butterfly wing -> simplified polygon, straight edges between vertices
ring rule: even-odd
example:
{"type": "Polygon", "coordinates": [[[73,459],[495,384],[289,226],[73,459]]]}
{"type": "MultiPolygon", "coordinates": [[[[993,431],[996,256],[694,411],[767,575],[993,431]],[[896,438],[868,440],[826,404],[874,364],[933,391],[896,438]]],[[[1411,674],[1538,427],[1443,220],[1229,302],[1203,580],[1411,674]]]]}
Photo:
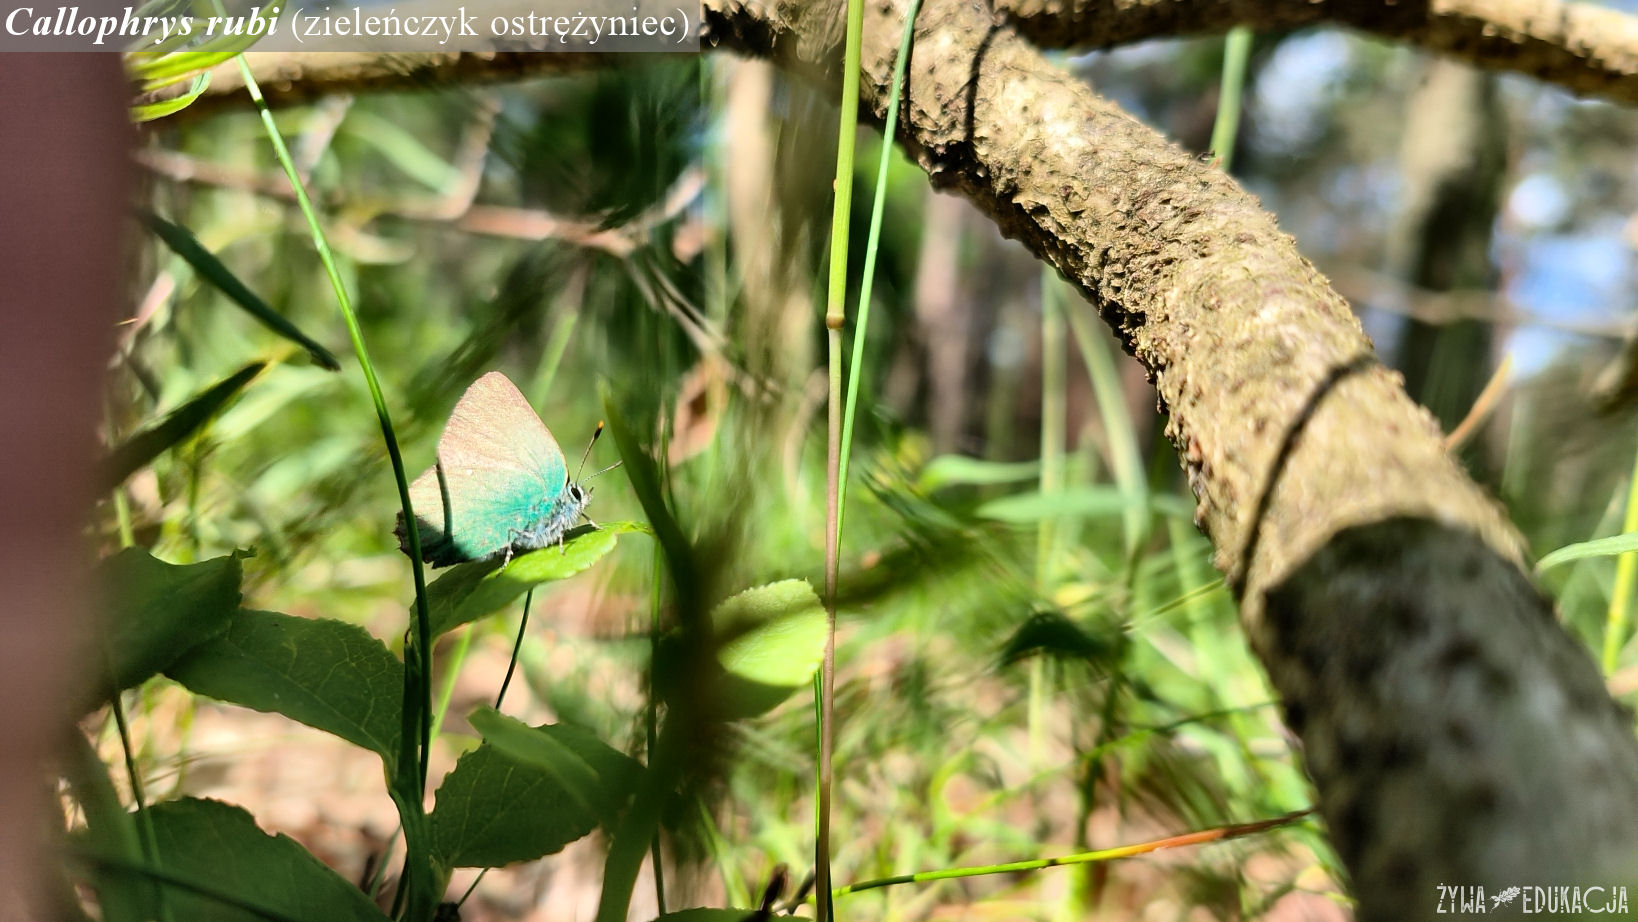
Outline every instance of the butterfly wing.
{"type": "MultiPolygon", "coordinates": [[[[553,437],[518,389],[500,372],[490,372],[471,385],[456,406],[438,443],[438,463],[415,480],[409,489],[421,532],[423,559],[437,566],[491,557],[504,551],[518,534],[525,531],[549,513],[561,497],[567,482],[566,459],[553,437]]],[[[407,545],[400,522],[401,546],[407,545]]]]}

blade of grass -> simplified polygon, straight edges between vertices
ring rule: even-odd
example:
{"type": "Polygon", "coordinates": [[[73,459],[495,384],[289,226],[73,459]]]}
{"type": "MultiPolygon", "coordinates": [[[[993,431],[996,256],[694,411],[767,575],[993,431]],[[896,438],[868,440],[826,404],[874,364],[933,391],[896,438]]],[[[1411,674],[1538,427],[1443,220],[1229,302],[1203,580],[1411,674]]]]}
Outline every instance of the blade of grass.
{"type": "Polygon", "coordinates": [[[857,123],[863,11],[863,0],[848,0],[847,11],[829,256],[830,260],[825,317],[828,362],[826,527],[825,532],[825,599],[828,627],[823,663],[815,685],[819,713],[816,796],[816,873],[819,922],[831,922],[834,916],[830,890],[830,830],[833,788],[835,631],[842,501],[844,486],[842,341],[847,287],[848,245],[857,123]]]}
{"type": "Polygon", "coordinates": [[[409,919],[430,918],[438,898],[432,865],[424,803],[433,709],[431,675],[431,628],[419,532],[409,493],[409,482],[392,421],[359,324],[334,256],[293,161],[248,64],[241,54],[236,59],[245,85],[307,223],[319,258],[330,280],[370,393],[394,474],[407,533],[416,601],[416,617],[412,633],[414,643],[406,645],[405,682],[399,767],[389,786],[407,838],[403,881],[399,893],[401,899],[407,896],[409,919]]]}
{"type": "Polygon", "coordinates": [[[133,120],[140,123],[156,120],[186,108],[198,99],[210,85],[210,72],[201,72],[191,78],[190,86],[182,95],[165,100],[134,104],[131,111],[133,120]]]}
{"type": "MultiPolygon", "coordinates": [[[[1627,630],[1630,602],[1635,582],[1638,582],[1638,552],[1626,551],[1617,559],[1615,579],[1608,610],[1601,662],[1604,674],[1608,676],[1614,673],[1627,630]]],[[[1638,454],[1635,455],[1622,531],[1626,533],[1638,532],[1638,454]]]]}
{"type": "Polygon", "coordinates": [[[1151,520],[1148,503],[1148,486],[1132,420],[1126,408],[1119,372],[1105,341],[1086,316],[1088,305],[1080,301],[1065,313],[1078,344],[1092,384],[1110,453],[1109,461],[1121,493],[1127,496],[1131,503],[1125,514],[1126,549],[1130,558],[1147,539],[1151,520]]]}
{"type": "Polygon", "coordinates": [[[842,398],[841,365],[841,333],[845,320],[847,233],[850,216],[854,139],[856,134],[863,9],[862,0],[849,0],[835,187],[826,321],[830,372],[829,448],[827,470],[826,606],[829,625],[825,654],[817,688],[820,719],[816,890],[820,894],[819,919],[827,921],[835,917],[830,894],[829,840],[834,734],[834,660],[837,580],[851,442],[862,378],[862,364],[867,335],[873,281],[885,204],[886,188],[905,70],[920,0],[912,0],[901,37],[879,161],[857,311],[844,414],[837,413],[842,398]]]}
{"type": "MultiPolygon", "coordinates": [[[[1055,497],[1063,488],[1065,479],[1066,413],[1066,372],[1063,310],[1054,270],[1043,266],[1041,273],[1041,415],[1039,493],[1044,497],[1055,497]]],[[[1047,700],[1044,657],[1033,657],[1030,662],[1028,683],[1027,738],[1028,765],[1032,771],[1039,769],[1045,762],[1045,727],[1047,700]]],[[[1037,523],[1035,591],[1038,598],[1045,600],[1051,595],[1052,561],[1057,536],[1061,530],[1057,518],[1043,517],[1037,523]]]]}
{"type": "Polygon", "coordinates": [[[1245,75],[1253,36],[1251,29],[1245,26],[1233,26],[1225,39],[1224,58],[1218,108],[1211,139],[1211,148],[1224,172],[1230,171],[1240,118],[1245,75]]]}
{"type": "Polygon", "coordinates": [[[185,440],[202,426],[265,368],[265,363],[257,362],[249,364],[189,400],[171,412],[161,421],[133,435],[112,450],[104,461],[102,475],[105,488],[114,489],[134,472],[150,463],[165,451],[185,440]]]}
{"type": "Polygon", "coordinates": [[[943,869],[875,879],[837,889],[836,896],[894,885],[997,874],[1009,874],[1055,867],[1108,861],[1148,854],[1159,850],[1224,841],[1287,826],[1302,820],[1312,812],[1312,808],[1267,820],[1222,826],[1129,845],[1079,853],[1055,858],[1038,859],[983,866],[943,869]]]}
{"type": "Polygon", "coordinates": [[[332,371],[340,370],[339,361],[329,350],[304,333],[252,291],[187,229],[147,211],[140,211],[138,215],[141,221],[204,279],[266,327],[303,347],[318,365],[332,371]]]}

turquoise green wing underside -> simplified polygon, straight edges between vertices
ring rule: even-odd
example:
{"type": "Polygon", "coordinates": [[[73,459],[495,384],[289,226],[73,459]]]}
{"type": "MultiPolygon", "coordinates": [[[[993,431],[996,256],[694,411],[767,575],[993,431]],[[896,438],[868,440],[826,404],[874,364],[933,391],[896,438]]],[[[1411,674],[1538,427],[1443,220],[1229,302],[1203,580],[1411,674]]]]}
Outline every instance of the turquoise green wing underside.
{"type": "Polygon", "coordinates": [[[440,566],[470,560],[484,559],[502,553],[517,535],[546,517],[563,497],[567,481],[566,461],[558,444],[519,390],[500,372],[490,372],[471,385],[456,406],[438,443],[438,463],[415,480],[409,490],[420,529],[423,559],[440,566]]]}

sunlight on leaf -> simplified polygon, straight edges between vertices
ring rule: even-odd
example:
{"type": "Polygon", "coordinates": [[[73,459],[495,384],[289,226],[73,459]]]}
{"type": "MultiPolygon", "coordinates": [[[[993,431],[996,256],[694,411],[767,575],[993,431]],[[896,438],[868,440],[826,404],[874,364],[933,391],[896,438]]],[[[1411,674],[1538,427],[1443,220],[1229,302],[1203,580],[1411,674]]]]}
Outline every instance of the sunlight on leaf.
{"type": "Polygon", "coordinates": [[[743,591],[720,604],[712,613],[713,628],[718,637],[725,638],[717,657],[730,677],[724,695],[729,717],[748,717],[767,711],[801,688],[808,687],[822,660],[827,634],[827,620],[824,608],[811,586],[805,580],[787,580],[743,591]]]}
{"type": "Polygon", "coordinates": [[[589,568],[615,548],[619,534],[648,533],[646,526],[632,522],[603,523],[597,530],[587,529],[566,542],[561,549],[555,545],[516,556],[506,563],[500,560],[479,561],[457,565],[427,587],[434,636],[503,609],[538,584],[569,578],[589,568]]]}

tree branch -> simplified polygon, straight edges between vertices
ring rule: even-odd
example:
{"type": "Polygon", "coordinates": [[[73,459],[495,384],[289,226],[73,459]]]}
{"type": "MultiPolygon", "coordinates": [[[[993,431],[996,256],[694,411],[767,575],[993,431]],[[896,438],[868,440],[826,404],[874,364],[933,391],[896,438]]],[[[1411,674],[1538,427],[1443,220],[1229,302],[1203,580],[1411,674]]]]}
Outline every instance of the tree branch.
{"type": "MultiPolygon", "coordinates": [[[[1147,39],[1222,32],[1238,23],[1268,32],[1325,24],[1344,26],[1460,59],[1481,67],[1523,73],[1577,93],[1638,105],[1638,19],[1617,10],[1574,0],[994,0],[993,7],[1016,31],[1042,48],[1100,49],[1147,39]]],[[[614,56],[596,53],[503,52],[491,54],[250,54],[253,70],[272,101],[305,101],[326,93],[437,86],[457,82],[495,82],[608,66],[614,56]]],[[[183,114],[205,112],[243,87],[236,66],[218,67],[205,98],[183,114]]],[[[766,42],[746,41],[742,47],[761,47],[766,42]]]]}
{"type": "MultiPolygon", "coordinates": [[[[1609,698],[1587,653],[1564,632],[1522,568],[1522,543],[1498,508],[1445,453],[1436,423],[1402,389],[1399,376],[1379,364],[1353,313],[1261,208],[1228,176],[1177,149],[1045,59],[1027,41],[974,4],[952,0],[922,8],[898,141],[938,185],[960,192],[1077,286],[1148,370],[1171,417],[1167,433],[1183,456],[1200,524],[1217,548],[1216,562],[1241,594],[1242,621],[1301,735],[1332,835],[1353,876],[1362,919],[1418,919],[1436,912],[1438,883],[1491,887],[1570,880],[1608,883],[1638,855],[1638,748],[1628,715],[1609,698]]],[[[834,0],[761,5],[723,0],[706,11],[712,39],[813,75],[836,61],[834,0]]],[[[904,5],[886,0],[867,7],[861,102],[882,113],[904,5]]]]}
{"type": "Polygon", "coordinates": [[[1221,32],[1240,23],[1259,31],[1277,31],[1332,23],[1450,56],[1484,68],[1522,73],[1575,92],[1629,104],[1638,103],[1638,20],[1618,10],[1582,2],[1556,0],[1218,0],[1001,0],[999,5],[1015,29],[1041,47],[1086,49],[1103,48],[1149,38],[1221,32]]]}

